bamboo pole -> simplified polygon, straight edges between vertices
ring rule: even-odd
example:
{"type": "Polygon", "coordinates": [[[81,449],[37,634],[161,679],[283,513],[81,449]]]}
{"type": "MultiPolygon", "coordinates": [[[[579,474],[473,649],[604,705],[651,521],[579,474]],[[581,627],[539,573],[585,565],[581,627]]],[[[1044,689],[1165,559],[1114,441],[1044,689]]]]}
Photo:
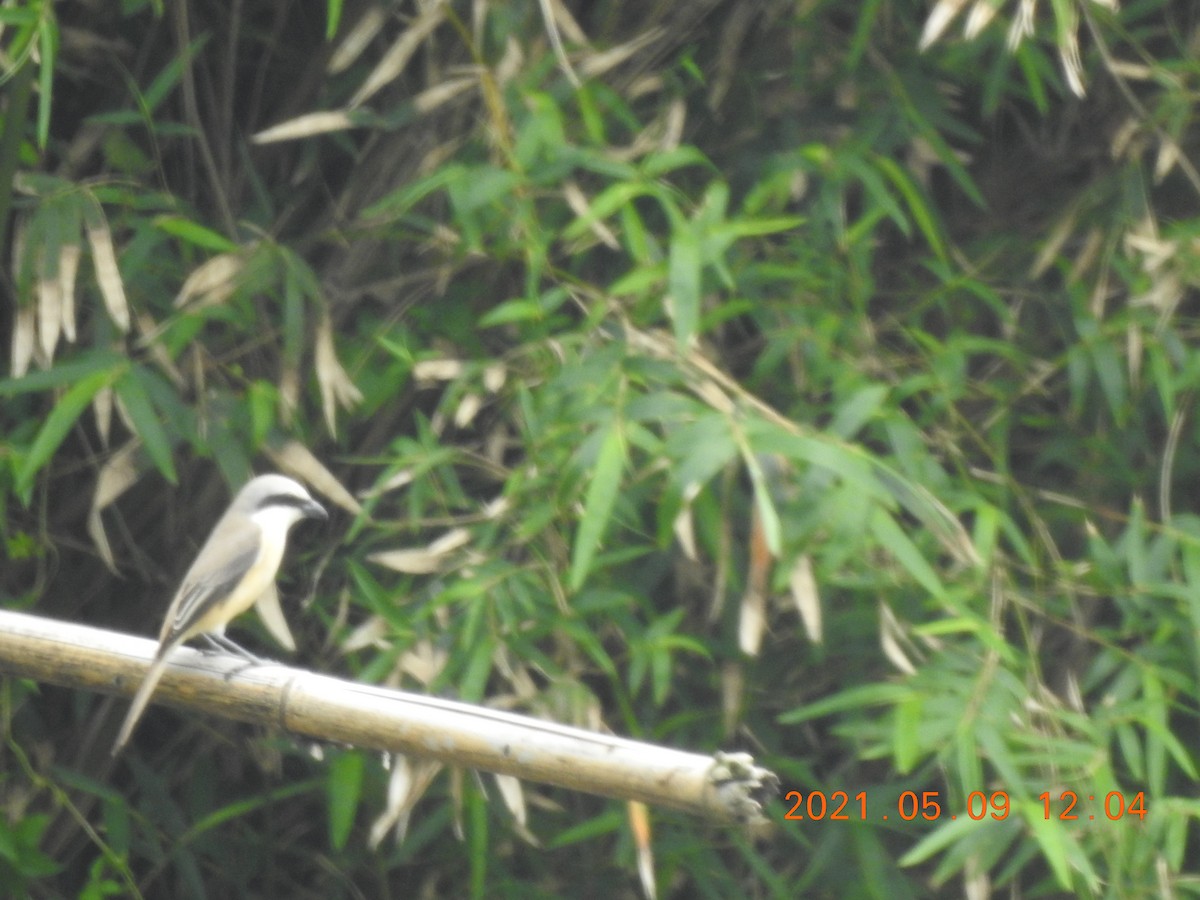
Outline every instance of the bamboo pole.
{"type": "MultiPolygon", "coordinates": [[[[154,695],[154,701],[275,727],[294,734],[367,748],[433,758],[451,765],[474,768],[600,795],[674,808],[723,823],[761,823],[763,803],[777,792],[778,777],[755,765],[749,754],[695,754],[469,704],[403,692],[317,674],[273,662],[251,664],[235,656],[180,647],[173,652],[165,674],[154,695]]],[[[157,645],[151,640],[0,609],[0,671],[68,687],[131,695],[136,689],[157,645]]]]}

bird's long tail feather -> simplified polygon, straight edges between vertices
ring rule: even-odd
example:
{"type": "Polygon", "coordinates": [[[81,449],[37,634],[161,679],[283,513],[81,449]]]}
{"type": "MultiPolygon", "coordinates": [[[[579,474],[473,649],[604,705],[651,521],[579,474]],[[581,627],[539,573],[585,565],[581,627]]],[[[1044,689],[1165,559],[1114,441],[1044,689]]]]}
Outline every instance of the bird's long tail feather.
{"type": "Polygon", "coordinates": [[[133,699],[129,710],[111,749],[111,755],[116,756],[127,742],[132,733],[164,671],[171,646],[164,646],[156,656],[133,699]]]}

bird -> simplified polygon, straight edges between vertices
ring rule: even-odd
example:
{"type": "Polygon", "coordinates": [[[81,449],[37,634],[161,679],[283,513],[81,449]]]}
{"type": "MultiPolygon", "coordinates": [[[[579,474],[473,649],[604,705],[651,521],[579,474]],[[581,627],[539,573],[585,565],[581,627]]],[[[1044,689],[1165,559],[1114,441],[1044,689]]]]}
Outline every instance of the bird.
{"type": "Polygon", "coordinates": [[[244,485],[214,527],[186,573],[170,605],[160,631],[155,656],[135,696],[110,752],[115,757],[124,747],[165,670],[170,652],[188,639],[202,635],[218,645],[237,647],[223,635],[227,624],[274,589],[274,579],[281,562],[290,528],[303,518],[328,519],[328,514],[297,481],[277,473],[257,476],[244,485]]]}

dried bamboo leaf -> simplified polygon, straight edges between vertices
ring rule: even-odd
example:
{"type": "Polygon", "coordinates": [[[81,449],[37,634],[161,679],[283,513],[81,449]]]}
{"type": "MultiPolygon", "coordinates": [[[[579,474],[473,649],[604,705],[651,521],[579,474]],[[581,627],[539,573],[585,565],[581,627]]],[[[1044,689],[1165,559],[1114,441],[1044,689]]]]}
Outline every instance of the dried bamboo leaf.
{"type": "Polygon", "coordinates": [[[372,848],[377,848],[388,832],[394,828],[397,845],[404,840],[411,811],[443,767],[441,763],[431,759],[411,757],[397,753],[391,758],[392,770],[388,783],[387,802],[383,811],[371,825],[369,843],[372,848]]]}
{"type": "Polygon", "coordinates": [[[588,37],[569,10],[561,0],[550,0],[553,11],[554,19],[558,26],[570,41],[583,46],[589,46],[588,37]]]}
{"type": "Polygon", "coordinates": [[[1060,28],[1058,47],[1061,64],[1069,87],[1076,96],[1082,98],[1087,94],[1083,81],[1083,69],[1078,40],[1077,19],[1074,6],[1066,5],[1069,21],[1060,28]]]}
{"type": "Polygon", "coordinates": [[[361,125],[347,110],[332,110],[308,113],[269,127],[251,136],[251,143],[260,145],[278,142],[312,137],[316,135],[342,131],[361,125]]]}
{"type": "Polygon", "coordinates": [[[138,310],[134,316],[134,321],[139,337],[139,346],[146,348],[154,361],[177,389],[184,390],[187,386],[185,378],[164,346],[158,339],[163,329],[145,310],[138,310]]]}
{"type": "Polygon", "coordinates": [[[602,221],[589,216],[590,204],[576,182],[572,179],[568,179],[563,186],[563,195],[569,207],[581,220],[588,221],[592,233],[605,245],[611,249],[620,250],[620,245],[615,235],[602,221]]]}
{"type": "Polygon", "coordinates": [[[108,447],[111,430],[114,396],[114,389],[110,386],[104,386],[98,390],[92,399],[92,408],[97,431],[103,446],[108,447]]]}
{"type": "Polygon", "coordinates": [[[525,56],[521,44],[514,36],[510,36],[506,43],[505,52],[493,68],[493,76],[498,85],[504,86],[520,74],[524,66],[525,56]]]}
{"type": "Polygon", "coordinates": [[[403,469],[394,473],[381,483],[361,492],[359,496],[365,499],[372,499],[412,483],[414,476],[411,469],[403,469]]]}
{"type": "Polygon", "coordinates": [[[278,386],[280,401],[280,411],[281,421],[286,425],[291,423],[299,406],[300,380],[297,364],[293,362],[292,364],[286,365],[280,375],[280,382],[278,386]]]}
{"type": "Polygon", "coordinates": [[[461,376],[465,368],[462,360],[448,359],[433,359],[421,361],[415,364],[411,373],[416,381],[448,381],[453,380],[461,376]]]}
{"type": "Polygon", "coordinates": [[[693,502],[698,495],[702,487],[702,483],[693,481],[686,485],[682,494],[682,501],[680,510],[673,523],[673,531],[683,550],[686,557],[693,562],[699,561],[699,556],[695,541],[693,510],[693,502]]]}
{"type": "Polygon", "coordinates": [[[128,332],[130,327],[129,308],[117,262],[111,232],[102,211],[98,206],[89,207],[85,219],[85,229],[91,249],[98,284],[109,316],[122,332],[128,332]]]}
{"type": "Polygon", "coordinates": [[[444,0],[439,0],[425,8],[384,54],[380,61],[348,103],[351,108],[358,107],[385,86],[400,76],[418,47],[437,27],[445,18],[444,0]]]}
{"type": "Polygon", "coordinates": [[[290,440],[277,447],[264,447],[265,454],[284,472],[305,482],[338,506],[356,516],[362,512],[362,507],[354,497],[312,453],[308,448],[296,441],[290,440]]]}
{"type": "Polygon", "coordinates": [[[429,686],[441,675],[449,661],[450,654],[446,647],[437,645],[433,641],[427,639],[419,641],[400,656],[394,671],[398,677],[402,675],[410,677],[422,685],[429,686]]]}
{"type": "Polygon", "coordinates": [[[325,70],[330,74],[337,74],[347,69],[358,59],[369,44],[377,36],[389,17],[389,11],[383,5],[370,5],[331,54],[325,70]]]}
{"type": "Polygon", "coordinates": [[[821,643],[823,639],[822,612],[820,598],[812,568],[811,557],[807,554],[801,554],[792,569],[789,579],[790,592],[800,615],[809,639],[815,643],[821,643]]]}
{"type": "Polygon", "coordinates": [[[696,547],[693,514],[691,504],[685,504],[680,510],[673,521],[673,532],[686,558],[694,562],[698,562],[698,555],[696,547]]]}
{"type": "Polygon", "coordinates": [[[39,254],[39,273],[37,285],[38,333],[40,351],[48,363],[52,362],[61,331],[62,315],[62,295],[57,271],[50,271],[48,263],[43,254],[39,254]]]}
{"type": "Polygon", "coordinates": [[[432,574],[442,570],[443,566],[448,562],[452,554],[470,541],[470,532],[463,528],[454,528],[424,547],[382,551],[367,555],[367,560],[396,571],[408,574],[432,574]]]}
{"type": "Polygon", "coordinates": [[[745,696],[745,668],[741,661],[731,660],[722,665],[720,681],[721,705],[723,733],[728,736],[734,733],[741,719],[745,696]]]}
{"type": "Polygon", "coordinates": [[[1054,227],[1031,267],[1030,266],[1029,278],[1036,279],[1042,276],[1054,262],[1066,241],[1071,237],[1078,218],[1078,209],[1072,206],[1054,227]]]}
{"type": "Polygon", "coordinates": [[[663,37],[666,31],[660,27],[654,27],[631,40],[603,52],[591,56],[581,64],[580,70],[585,78],[597,77],[618,66],[636,54],[645,47],[663,37]]]}
{"type": "Polygon", "coordinates": [[[326,424],[331,436],[336,436],[336,413],[338,404],[348,410],[362,401],[362,394],[341,365],[337,358],[334,344],[332,324],[329,315],[324,315],[318,323],[315,346],[315,368],[322,399],[322,403],[326,424]]]}
{"type": "Polygon", "coordinates": [[[880,606],[880,635],[881,647],[886,658],[898,669],[905,674],[912,675],[916,673],[916,668],[903,650],[902,643],[905,639],[902,626],[889,606],[881,601],[880,606]]]}
{"type": "Polygon", "coordinates": [[[466,427],[473,421],[483,405],[481,396],[474,392],[469,392],[461,398],[456,407],[454,415],[454,423],[457,428],[461,429],[466,427]]]}
{"type": "Polygon", "coordinates": [[[1034,35],[1034,19],[1036,0],[1020,0],[1017,12],[1010,26],[1006,41],[1007,47],[1010,52],[1014,51],[1025,38],[1034,35]]]}
{"type": "Polygon", "coordinates": [[[1155,184],[1160,184],[1169,172],[1179,163],[1181,158],[1179,145],[1173,141],[1162,141],[1159,145],[1154,166],[1153,177],[1155,184]]]}
{"type": "Polygon", "coordinates": [[[542,16],[544,26],[557,62],[572,85],[577,89],[582,86],[579,78],[571,64],[564,48],[556,19],[556,13],[550,0],[539,0],[539,6],[542,16]]]}
{"type": "Polygon", "coordinates": [[[61,300],[61,328],[66,340],[72,343],[76,341],[76,311],[75,295],[78,269],[82,253],[81,244],[77,235],[72,242],[64,243],[60,248],[58,266],[59,293],[61,300]]]}
{"type": "Polygon", "coordinates": [[[639,878],[641,882],[644,896],[650,900],[656,900],[656,880],[654,870],[652,831],[649,808],[643,803],[631,800],[627,805],[628,817],[637,852],[639,878]]]}
{"type": "Polygon", "coordinates": [[[926,20],[918,46],[921,51],[925,50],[940,38],[950,24],[966,4],[967,0],[938,0],[926,20]]]}
{"type": "Polygon", "coordinates": [[[215,256],[201,264],[187,276],[172,304],[177,310],[193,304],[197,309],[222,303],[229,298],[237,287],[237,279],[246,266],[245,256],[239,253],[223,253],[215,256]]]}
{"type": "Polygon", "coordinates": [[[35,304],[20,302],[19,289],[22,282],[25,265],[26,235],[26,227],[23,219],[18,218],[13,229],[10,270],[13,281],[18,290],[12,331],[10,373],[13,378],[18,378],[26,374],[32,361],[36,343],[37,321],[37,310],[35,304]]]}
{"type": "Polygon", "coordinates": [[[477,77],[472,76],[448,80],[423,91],[413,98],[412,105],[415,111],[419,113],[428,113],[438,108],[450,100],[467,90],[476,87],[479,83],[477,77]]]}
{"type": "Polygon", "coordinates": [[[974,38],[993,21],[998,11],[998,7],[993,0],[977,0],[968,14],[964,29],[964,36],[968,39],[974,38]]]}
{"type": "Polygon", "coordinates": [[[756,658],[760,650],[763,636],[766,629],[766,596],[764,592],[748,586],[742,596],[739,613],[739,624],[738,633],[739,647],[745,655],[756,658]]]}
{"type": "Polygon", "coordinates": [[[521,781],[514,776],[494,773],[493,777],[505,806],[512,815],[516,823],[523,828],[527,825],[528,819],[523,787],[521,781]]]}
{"type": "Polygon", "coordinates": [[[138,453],[140,441],[135,438],[129,441],[103,464],[99,471],[87,522],[87,530],[105,566],[114,574],[118,572],[101,516],[102,511],[113,503],[139,479],[142,473],[138,453]]]}
{"type": "Polygon", "coordinates": [[[679,147],[682,140],[686,119],[686,104],[680,99],[676,99],[668,104],[664,118],[662,132],[657,142],[657,148],[664,152],[674,150],[679,147]]]}
{"type": "Polygon", "coordinates": [[[13,378],[18,378],[26,374],[33,357],[36,341],[37,308],[32,304],[18,304],[14,319],[11,346],[11,373],[13,378]]]}
{"type": "Polygon", "coordinates": [[[376,615],[370,617],[339,641],[339,649],[342,654],[350,654],[369,647],[383,648],[386,644],[385,637],[391,630],[391,624],[381,616],[376,615]]]}
{"type": "Polygon", "coordinates": [[[493,394],[497,393],[506,383],[507,375],[507,367],[502,363],[494,363],[485,367],[483,371],[483,383],[486,390],[493,394]]]}

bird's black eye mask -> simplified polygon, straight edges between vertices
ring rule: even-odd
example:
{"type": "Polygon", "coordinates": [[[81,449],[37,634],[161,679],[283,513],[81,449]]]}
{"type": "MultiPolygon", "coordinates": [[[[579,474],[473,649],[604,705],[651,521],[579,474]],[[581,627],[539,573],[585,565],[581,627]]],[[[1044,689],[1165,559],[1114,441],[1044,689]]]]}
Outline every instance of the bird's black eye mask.
{"type": "Polygon", "coordinates": [[[257,506],[257,510],[262,510],[267,508],[280,506],[285,507],[293,507],[303,511],[309,509],[313,505],[311,501],[305,498],[296,496],[292,494],[286,494],[280,493],[265,497],[257,506]]]}

